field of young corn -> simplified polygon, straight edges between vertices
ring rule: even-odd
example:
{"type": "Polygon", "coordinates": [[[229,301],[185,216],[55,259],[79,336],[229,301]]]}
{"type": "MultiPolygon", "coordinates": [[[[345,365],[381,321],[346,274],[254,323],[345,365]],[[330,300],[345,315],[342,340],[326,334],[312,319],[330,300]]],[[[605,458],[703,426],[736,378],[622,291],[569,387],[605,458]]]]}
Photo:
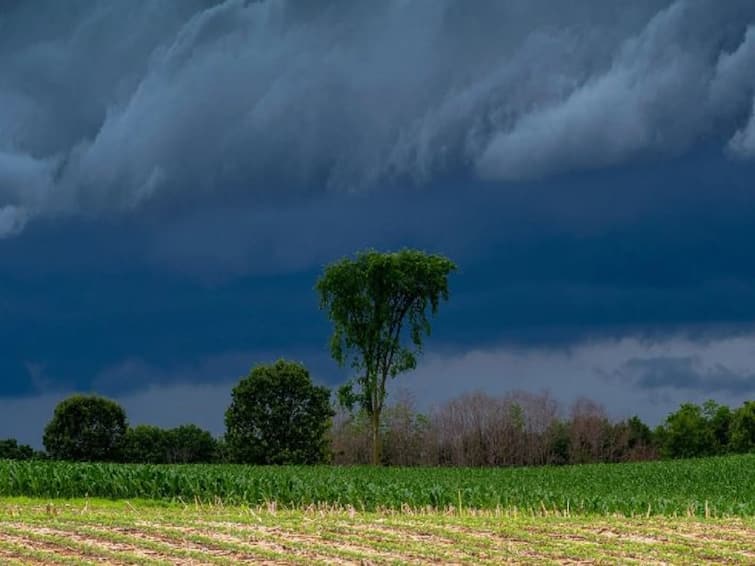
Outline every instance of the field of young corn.
{"type": "Polygon", "coordinates": [[[258,506],[273,503],[280,508],[296,509],[320,504],[363,511],[414,509],[446,511],[450,509],[509,510],[531,514],[619,514],[627,516],[665,515],[709,517],[737,516],[742,517],[755,516],[755,454],[714,458],[625,464],[605,464],[562,467],[476,469],[426,468],[255,467],[236,465],[136,465],[69,463],[40,461],[0,461],[0,497],[141,499],[158,500],[167,502],[258,506]]]}
{"type": "Polygon", "coordinates": [[[328,564],[441,563],[475,564],[524,563],[755,563],[755,455],[680,461],[545,468],[504,469],[283,467],[254,467],[231,465],[164,466],[0,461],[0,564],[190,564],[287,563],[328,564]]]}

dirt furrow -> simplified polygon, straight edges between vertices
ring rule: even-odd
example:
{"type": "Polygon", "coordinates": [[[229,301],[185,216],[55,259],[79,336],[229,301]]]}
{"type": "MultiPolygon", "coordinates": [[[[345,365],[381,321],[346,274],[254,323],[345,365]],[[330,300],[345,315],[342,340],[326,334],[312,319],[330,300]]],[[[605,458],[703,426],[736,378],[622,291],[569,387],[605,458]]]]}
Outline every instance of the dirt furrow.
{"type": "Polygon", "coordinates": [[[63,538],[92,548],[96,551],[104,551],[113,558],[121,561],[125,564],[143,564],[147,562],[157,564],[170,564],[170,556],[162,553],[133,544],[111,540],[91,535],[84,530],[78,530],[76,525],[66,525],[67,528],[57,528],[26,524],[22,527],[32,535],[45,535],[63,538]]]}
{"type": "Polygon", "coordinates": [[[270,556],[269,550],[275,553],[274,549],[261,548],[259,549],[249,548],[244,551],[225,548],[221,545],[215,545],[197,542],[181,536],[171,536],[163,532],[164,526],[159,529],[146,531],[137,527],[107,526],[96,525],[89,528],[103,533],[103,536],[115,535],[133,540],[135,544],[157,545],[163,548],[166,555],[185,554],[204,557],[207,562],[224,564],[241,563],[255,563],[270,556]],[[264,552],[254,552],[260,549],[264,552]]]}
{"type": "Polygon", "coordinates": [[[7,566],[45,566],[47,563],[40,558],[33,557],[28,555],[27,545],[19,543],[18,541],[10,541],[5,536],[0,543],[6,546],[0,546],[0,564],[7,566]]]}
{"type": "Polygon", "coordinates": [[[235,562],[254,563],[267,559],[304,563],[320,560],[332,562],[333,557],[327,556],[319,556],[313,552],[302,551],[280,542],[260,539],[252,541],[244,541],[242,545],[235,540],[228,540],[214,532],[200,531],[169,524],[153,524],[149,525],[141,523],[132,527],[108,527],[109,530],[141,539],[153,541],[179,548],[187,549],[208,554],[216,558],[229,559],[235,562]]]}
{"type": "Polygon", "coordinates": [[[80,551],[72,546],[66,545],[64,541],[53,542],[35,537],[34,533],[26,528],[26,532],[16,533],[6,530],[2,533],[3,541],[14,545],[19,549],[15,555],[21,558],[26,562],[45,564],[95,564],[102,561],[95,559],[88,554],[80,551]]]}
{"type": "Polygon", "coordinates": [[[413,560],[417,561],[450,560],[475,563],[517,559],[532,553],[531,545],[524,541],[499,541],[487,536],[477,537],[474,546],[465,543],[434,529],[429,531],[421,526],[413,524],[411,527],[361,523],[357,524],[341,523],[325,525],[320,528],[322,535],[306,535],[288,528],[248,524],[238,524],[208,521],[200,524],[217,529],[244,531],[255,533],[265,532],[274,533],[304,542],[315,540],[323,544],[333,545],[361,553],[380,552],[379,557],[391,560],[413,560]],[[385,543],[394,546],[401,547],[401,551],[388,552],[375,548],[385,543]],[[331,535],[338,540],[329,540],[326,535],[331,535]]]}
{"type": "Polygon", "coordinates": [[[235,528],[215,529],[177,525],[160,525],[159,528],[174,530],[185,534],[205,537],[235,545],[242,545],[246,546],[264,544],[269,548],[293,554],[306,559],[320,561],[330,564],[341,564],[391,562],[399,560],[407,561],[412,556],[383,551],[367,546],[352,545],[346,542],[327,540],[316,535],[269,527],[237,524],[235,528]],[[246,533],[246,536],[233,533],[234,530],[246,533]]]}
{"type": "Polygon", "coordinates": [[[413,539],[434,544],[446,544],[457,545],[461,542],[466,542],[473,540],[480,544],[481,548],[497,547],[507,551],[514,551],[518,548],[531,547],[532,541],[520,537],[518,533],[505,533],[471,528],[460,525],[445,524],[431,527],[426,525],[387,525],[383,524],[375,525],[358,524],[360,525],[348,525],[349,528],[359,530],[383,532],[387,534],[397,534],[408,533],[407,536],[413,539]],[[416,529],[413,533],[410,529],[416,529]]]}

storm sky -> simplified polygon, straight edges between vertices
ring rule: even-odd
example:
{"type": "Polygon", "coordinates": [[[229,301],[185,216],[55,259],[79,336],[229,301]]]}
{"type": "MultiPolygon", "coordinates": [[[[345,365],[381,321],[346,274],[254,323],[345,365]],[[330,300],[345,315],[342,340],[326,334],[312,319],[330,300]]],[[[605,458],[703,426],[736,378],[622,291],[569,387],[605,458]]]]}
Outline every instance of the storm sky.
{"type": "Polygon", "coordinates": [[[132,422],[167,426],[193,422],[220,434],[232,385],[254,365],[284,357],[305,362],[318,382],[334,386],[350,376],[327,356],[329,325],[312,289],[325,264],[361,249],[415,247],[447,255],[460,265],[451,280],[451,300],[442,306],[418,369],[391,385],[409,387],[422,409],[466,391],[549,390],[566,405],[582,395],[594,398],[616,418],[637,414],[655,425],[682,402],[713,399],[736,406],[755,395],[755,3],[750,0],[449,0],[322,1],[6,0],[0,7],[0,435],[40,446],[41,431],[57,401],[73,392],[98,392],[124,403],[132,422]]]}

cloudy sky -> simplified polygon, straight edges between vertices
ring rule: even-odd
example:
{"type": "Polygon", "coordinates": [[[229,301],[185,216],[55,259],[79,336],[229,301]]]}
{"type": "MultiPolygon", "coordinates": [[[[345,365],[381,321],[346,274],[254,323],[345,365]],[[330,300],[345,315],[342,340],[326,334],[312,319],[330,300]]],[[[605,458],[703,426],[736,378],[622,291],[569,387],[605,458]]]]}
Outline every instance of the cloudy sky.
{"type": "Polygon", "coordinates": [[[0,8],[0,434],[37,445],[56,401],[73,392],[98,392],[123,402],[132,422],[169,426],[191,421],[220,433],[231,386],[255,364],[285,357],[305,362],[319,382],[335,386],[349,376],[327,357],[328,324],[312,288],[325,263],[369,246],[386,250],[409,246],[446,254],[460,265],[417,372],[400,378],[424,408],[465,391],[549,390],[566,405],[581,395],[600,401],[615,418],[638,414],[653,424],[684,401],[718,400],[735,406],[755,395],[755,1],[733,0],[559,0],[211,1],[5,0],[0,8]]]}

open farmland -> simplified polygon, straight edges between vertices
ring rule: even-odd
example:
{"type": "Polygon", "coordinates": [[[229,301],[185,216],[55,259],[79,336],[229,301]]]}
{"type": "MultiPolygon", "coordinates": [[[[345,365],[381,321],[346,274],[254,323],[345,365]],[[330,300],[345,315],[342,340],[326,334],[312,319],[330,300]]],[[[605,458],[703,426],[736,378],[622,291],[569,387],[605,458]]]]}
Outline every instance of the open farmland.
{"type": "Polygon", "coordinates": [[[264,505],[273,502],[280,508],[300,508],[320,504],[370,511],[385,509],[457,509],[515,510],[522,513],[609,514],[636,515],[755,516],[755,455],[626,464],[605,464],[561,467],[462,469],[455,468],[279,467],[255,467],[236,465],[148,465],[92,464],[37,461],[0,461],[0,496],[21,496],[51,498],[71,498],[144,499],[189,503],[222,503],[226,505],[264,505]]]}
{"type": "Polygon", "coordinates": [[[287,563],[546,563],[550,562],[693,563],[755,563],[755,455],[695,460],[550,468],[491,469],[414,468],[252,467],[221,465],[169,466],[77,464],[54,462],[0,462],[0,564],[74,564],[102,562],[117,564],[232,564],[248,562],[287,563]]]}
{"type": "Polygon", "coordinates": [[[4,499],[0,503],[0,563],[47,564],[232,564],[250,562],[285,563],[466,563],[470,564],[575,562],[668,563],[752,563],[755,559],[755,521],[751,518],[719,519],[643,517],[532,515],[500,511],[425,512],[387,511],[366,513],[313,506],[297,510],[279,510],[272,504],[263,508],[168,504],[140,501],[71,500],[48,503],[41,500],[4,499]]]}

